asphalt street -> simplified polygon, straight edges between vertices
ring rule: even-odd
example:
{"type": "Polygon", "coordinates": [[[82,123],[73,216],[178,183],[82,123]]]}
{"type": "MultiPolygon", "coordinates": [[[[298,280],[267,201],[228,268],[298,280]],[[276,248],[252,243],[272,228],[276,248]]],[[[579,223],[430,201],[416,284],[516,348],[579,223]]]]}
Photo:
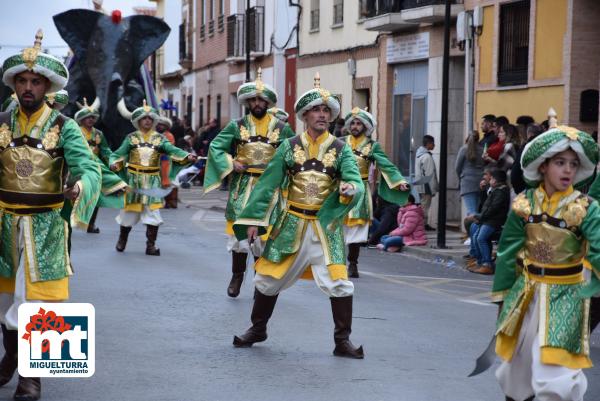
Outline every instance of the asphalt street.
{"type": "MultiPolygon", "coordinates": [[[[250,400],[263,401],[351,400],[364,401],[504,401],[492,370],[474,378],[467,378],[476,357],[487,345],[494,327],[496,307],[487,302],[491,279],[411,257],[363,248],[360,260],[361,278],[356,280],[352,341],[364,345],[366,357],[363,361],[333,357],[333,325],[329,300],[311,281],[301,281],[280,296],[269,326],[269,340],[248,349],[235,349],[232,345],[232,336],[248,329],[252,300],[251,274],[247,274],[240,298],[230,299],[225,294],[230,275],[230,257],[225,248],[223,212],[196,204],[162,212],[165,223],[160,230],[157,243],[163,254],[159,257],[145,256],[145,226],[134,227],[125,253],[117,253],[114,248],[118,233],[114,210],[101,209],[98,221],[101,233],[96,235],[76,232],[73,238],[73,259],[75,274],[71,282],[71,302],[91,302],[96,308],[96,374],[90,379],[43,379],[42,400],[179,401],[189,400],[224,401],[250,400]]],[[[589,384],[586,400],[600,400],[600,367],[586,370],[589,384]]],[[[0,389],[0,399],[10,399],[16,384],[15,380],[0,389]]],[[[592,358],[600,362],[600,340],[596,334],[593,338],[592,358]]]]}

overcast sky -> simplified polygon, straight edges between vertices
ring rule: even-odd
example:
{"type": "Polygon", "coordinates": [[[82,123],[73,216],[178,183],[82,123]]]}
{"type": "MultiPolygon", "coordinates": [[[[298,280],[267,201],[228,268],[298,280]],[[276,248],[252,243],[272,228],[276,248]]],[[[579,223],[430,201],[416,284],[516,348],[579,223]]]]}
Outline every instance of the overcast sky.
{"type": "MultiPolygon", "coordinates": [[[[44,37],[42,44],[43,48],[48,48],[50,54],[61,57],[67,54],[68,48],[58,33],[53,23],[52,16],[67,10],[75,8],[82,8],[93,9],[92,0],[11,0],[9,6],[5,3],[0,16],[0,24],[2,32],[0,36],[0,61],[2,62],[8,57],[18,52],[24,47],[32,46],[37,28],[43,29],[44,37]]],[[[165,68],[166,72],[174,71],[179,68],[177,62],[178,28],[181,18],[181,0],[167,0],[165,20],[171,28],[171,33],[167,41],[166,62],[165,68]]],[[[156,3],[146,0],[104,0],[103,7],[108,13],[116,9],[121,10],[123,17],[133,15],[133,7],[155,7],[156,3]]]]}

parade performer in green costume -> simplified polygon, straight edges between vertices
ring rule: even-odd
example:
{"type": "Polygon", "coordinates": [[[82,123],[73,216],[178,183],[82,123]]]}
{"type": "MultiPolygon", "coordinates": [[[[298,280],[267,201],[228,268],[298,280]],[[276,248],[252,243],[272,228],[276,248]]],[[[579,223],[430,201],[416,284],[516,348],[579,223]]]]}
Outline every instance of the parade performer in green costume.
{"type": "Polygon", "coordinates": [[[129,234],[133,226],[140,220],[147,226],[146,237],[146,255],[160,256],[160,250],[155,245],[159,227],[163,222],[159,210],[164,207],[164,198],[159,196],[153,196],[153,192],[161,189],[160,164],[160,154],[167,154],[174,163],[172,170],[173,177],[182,166],[195,161],[196,157],[172,145],[165,136],[155,131],[155,125],[158,121],[158,112],[144,102],[143,106],[136,109],[131,114],[127,111],[122,99],[118,109],[123,116],[131,119],[132,123],[137,130],[129,134],[118,149],[110,157],[110,169],[114,171],[121,171],[126,168],[125,176],[127,184],[132,189],[125,195],[125,205],[116,219],[120,226],[120,235],[115,249],[121,253],[125,250],[129,234]]]}
{"type": "Polygon", "coordinates": [[[268,107],[273,106],[277,101],[277,94],[271,86],[263,82],[259,68],[255,81],[242,84],[238,89],[237,96],[239,103],[249,108],[250,114],[229,123],[210,144],[204,179],[205,193],[219,187],[223,179],[230,175],[229,196],[225,214],[227,222],[226,233],[228,237],[227,249],[232,252],[232,277],[226,292],[231,298],[239,295],[246,267],[248,253],[252,252],[257,258],[262,251],[262,242],[259,238],[251,249],[247,240],[237,241],[231,226],[246,205],[256,183],[264,171],[278,147],[284,139],[296,135],[287,124],[267,112],[268,107]]]}
{"type": "Polygon", "coordinates": [[[365,110],[355,107],[345,118],[345,130],[351,134],[344,139],[354,154],[364,186],[365,191],[355,208],[351,210],[345,221],[344,232],[345,241],[348,246],[348,265],[349,277],[358,278],[358,259],[360,251],[360,245],[368,240],[369,227],[373,218],[372,196],[368,180],[370,167],[374,163],[381,173],[382,177],[379,183],[378,195],[388,202],[403,205],[407,200],[409,192],[409,185],[395,165],[390,161],[379,143],[371,138],[376,126],[376,121],[373,115],[365,110]]]}
{"type": "Polygon", "coordinates": [[[495,373],[507,400],[561,400],[582,401],[588,382],[581,369],[591,367],[589,340],[589,297],[595,291],[586,285],[583,263],[585,257],[592,267],[594,284],[600,272],[600,209],[596,201],[574,189],[573,186],[586,185],[591,179],[598,160],[598,146],[589,135],[574,128],[552,124],[550,130],[531,141],[524,149],[521,160],[525,178],[532,188],[518,195],[514,201],[500,240],[492,296],[501,306],[496,332],[496,352],[504,361],[495,373]]]}
{"type": "Polygon", "coordinates": [[[100,197],[99,204],[95,207],[94,212],[90,220],[87,231],[89,233],[99,233],[100,231],[95,224],[99,207],[107,196],[124,190],[127,185],[121,178],[110,170],[108,164],[112,152],[102,131],[94,127],[99,116],[98,107],[100,102],[96,101],[89,107],[84,97],[84,102],[79,111],[75,114],[74,118],[80,126],[85,138],[94,155],[95,160],[99,163],[102,174],[102,196],[100,197]]]}
{"type": "Polygon", "coordinates": [[[281,211],[271,231],[263,253],[255,265],[255,300],[251,316],[252,326],[244,335],[234,337],[234,346],[247,347],[267,339],[267,323],[272,313],[279,293],[290,286],[302,276],[313,277],[320,289],[330,297],[335,326],[334,335],[335,346],[334,355],[355,358],[364,358],[363,349],[352,344],[350,340],[354,286],[348,279],[345,263],[345,249],[342,226],[344,217],[362,196],[364,188],[352,151],[349,146],[328,132],[328,124],[337,118],[341,108],[338,99],[320,86],[320,81],[317,74],[314,88],[302,95],[295,104],[296,115],[302,118],[307,127],[307,131],[283,142],[250,195],[247,205],[239,215],[234,227],[238,239],[253,241],[260,235],[266,232],[270,223],[270,214],[278,202],[277,193],[283,182],[288,182],[287,208],[281,211]]]}
{"type": "MultiPolygon", "coordinates": [[[[42,32],[38,31],[34,46],[6,59],[3,64],[3,82],[16,92],[19,106],[7,113],[0,113],[0,316],[6,353],[0,363],[0,386],[10,382],[17,366],[17,310],[22,303],[39,301],[50,302],[63,301],[69,299],[69,277],[72,273],[67,243],[68,224],[60,215],[66,198],[74,202],[69,218],[71,226],[86,229],[100,191],[100,170],[76,122],[51,109],[45,102],[45,94],[63,89],[70,75],[61,61],[41,51],[42,32]],[[77,181],[67,188],[63,173],[68,168],[77,181]]],[[[38,400],[41,393],[40,378],[25,378],[20,376],[14,400],[38,400]]]]}

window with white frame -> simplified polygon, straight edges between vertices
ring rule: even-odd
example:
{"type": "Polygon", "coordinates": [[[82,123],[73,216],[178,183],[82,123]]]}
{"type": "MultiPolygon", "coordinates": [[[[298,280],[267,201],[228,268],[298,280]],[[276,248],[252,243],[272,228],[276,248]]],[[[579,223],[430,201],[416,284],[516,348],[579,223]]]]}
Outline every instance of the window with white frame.
{"type": "Polygon", "coordinates": [[[343,0],[334,0],[333,5],[333,25],[342,25],[343,23],[343,9],[344,7],[343,0]]]}
{"type": "Polygon", "coordinates": [[[310,30],[313,31],[319,30],[320,18],[320,1],[318,0],[311,0],[310,17],[310,30]]]}

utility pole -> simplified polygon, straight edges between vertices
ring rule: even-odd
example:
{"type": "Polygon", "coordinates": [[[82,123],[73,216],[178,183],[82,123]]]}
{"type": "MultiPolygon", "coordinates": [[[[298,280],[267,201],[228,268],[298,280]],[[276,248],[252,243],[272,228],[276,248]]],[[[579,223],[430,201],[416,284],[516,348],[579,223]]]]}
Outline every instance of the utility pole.
{"type": "Polygon", "coordinates": [[[446,219],[447,197],[447,156],[448,134],[448,109],[449,87],[449,62],[451,11],[451,0],[445,0],[444,40],[443,61],[441,121],[440,156],[439,196],[438,201],[437,247],[441,249],[446,248],[446,219]]]}
{"type": "Polygon", "coordinates": [[[250,0],[246,0],[245,19],[245,26],[244,24],[245,32],[245,39],[246,61],[246,82],[250,82],[250,0]]]}

